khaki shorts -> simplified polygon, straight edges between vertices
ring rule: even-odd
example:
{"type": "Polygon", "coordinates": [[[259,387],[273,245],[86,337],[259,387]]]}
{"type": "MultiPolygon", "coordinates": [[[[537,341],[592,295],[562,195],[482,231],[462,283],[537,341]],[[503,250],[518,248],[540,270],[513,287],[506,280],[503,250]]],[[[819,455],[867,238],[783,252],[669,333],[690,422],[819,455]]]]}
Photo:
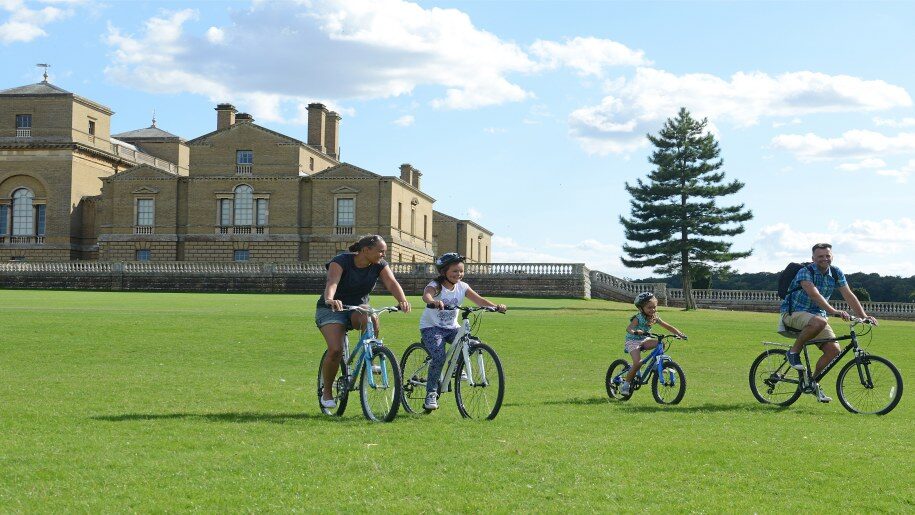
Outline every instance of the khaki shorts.
{"type": "MultiPolygon", "coordinates": [[[[802,311],[798,311],[791,314],[785,313],[783,315],[783,322],[786,326],[794,329],[801,330],[806,326],[811,319],[818,316],[811,313],[802,311]]],[[[836,337],[831,327],[827,324],[823,330],[812,339],[823,339],[828,338],[832,339],[836,337]]]]}

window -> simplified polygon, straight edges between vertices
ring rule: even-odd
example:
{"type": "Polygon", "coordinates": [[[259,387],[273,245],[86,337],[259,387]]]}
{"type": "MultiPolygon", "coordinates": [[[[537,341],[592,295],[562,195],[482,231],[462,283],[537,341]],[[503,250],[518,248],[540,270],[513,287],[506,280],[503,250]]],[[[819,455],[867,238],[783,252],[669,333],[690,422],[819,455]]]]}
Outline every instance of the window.
{"type": "Polygon", "coordinates": [[[402,203],[398,202],[398,210],[397,227],[400,231],[402,228],[402,203]]]}
{"type": "Polygon", "coordinates": [[[16,116],[16,137],[31,137],[32,119],[32,114],[20,114],[16,116]]]}
{"type": "Polygon", "coordinates": [[[336,215],[336,226],[350,227],[354,226],[354,211],[355,199],[351,198],[337,198],[336,215]]]}
{"type": "Polygon", "coordinates": [[[428,234],[427,230],[428,226],[428,215],[424,215],[423,218],[423,240],[428,240],[428,234]]]}
{"type": "Polygon", "coordinates": [[[92,120],[89,120],[88,125],[88,134],[94,136],[96,133],[96,122],[92,120]]]}
{"type": "Polygon", "coordinates": [[[46,232],[46,217],[45,213],[46,207],[44,204],[39,204],[35,206],[36,232],[36,236],[44,236],[46,232]]]}
{"type": "Polygon", "coordinates": [[[219,199],[219,224],[222,226],[232,226],[232,200],[228,199],[219,199]]]}
{"type": "Polygon", "coordinates": [[[237,150],[237,158],[236,163],[240,165],[249,165],[253,164],[253,151],[249,150],[237,150]]]}
{"type": "Polygon", "coordinates": [[[234,261],[248,261],[249,259],[249,250],[235,250],[234,253],[234,261]]]}
{"type": "Polygon", "coordinates": [[[256,202],[257,211],[256,212],[256,224],[259,226],[266,226],[268,218],[268,199],[257,199],[256,202]]]}
{"type": "Polygon", "coordinates": [[[9,226],[9,207],[6,205],[0,205],[0,236],[4,236],[8,234],[9,226]]]}
{"type": "Polygon", "coordinates": [[[154,225],[154,203],[153,199],[137,199],[136,212],[136,226],[150,226],[154,225]]]}
{"type": "Polygon", "coordinates": [[[136,261],[150,261],[151,253],[150,249],[141,249],[136,251],[136,255],[135,257],[136,261]]]}
{"type": "Polygon", "coordinates": [[[253,225],[254,218],[253,193],[253,189],[249,186],[245,185],[241,185],[235,188],[234,203],[234,220],[232,225],[239,226],[248,226],[253,225]]]}
{"type": "Polygon", "coordinates": [[[314,157],[310,157],[309,166],[310,170],[313,171],[314,171],[315,167],[315,162],[314,157]]]}
{"type": "Polygon", "coordinates": [[[410,233],[411,235],[415,235],[416,234],[415,227],[416,215],[416,211],[415,209],[411,209],[410,229],[410,233]]]}
{"type": "Polygon", "coordinates": [[[12,198],[12,236],[25,235],[34,235],[34,215],[33,202],[34,196],[30,190],[24,188],[14,191],[12,198]]]}

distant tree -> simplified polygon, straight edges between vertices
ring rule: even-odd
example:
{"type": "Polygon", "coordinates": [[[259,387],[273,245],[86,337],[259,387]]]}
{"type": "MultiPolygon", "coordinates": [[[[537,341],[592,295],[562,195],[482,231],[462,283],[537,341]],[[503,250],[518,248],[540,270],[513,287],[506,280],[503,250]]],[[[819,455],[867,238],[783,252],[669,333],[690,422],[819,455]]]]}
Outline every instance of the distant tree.
{"type": "Polygon", "coordinates": [[[863,302],[871,302],[871,297],[868,291],[863,287],[852,287],[852,291],[859,300],[863,302]]]}
{"type": "Polygon", "coordinates": [[[908,301],[911,302],[915,303],[915,290],[911,291],[908,296],[908,301]]]}
{"type": "Polygon", "coordinates": [[[657,136],[646,135],[655,148],[648,161],[656,167],[649,173],[647,183],[638,178],[635,186],[625,185],[626,190],[632,196],[630,218],[620,217],[628,243],[622,246],[627,257],[620,258],[625,266],[635,268],[654,267],[654,273],[665,275],[679,274],[682,280],[687,310],[696,308],[692,294],[692,282],[700,269],[711,273],[728,269],[727,263],[750,255],[752,251],[732,252],[730,238],[744,232],[743,222],[752,219],[752,212],[744,208],[743,204],[720,208],[715,201],[720,197],[735,194],[745,185],[736,180],[725,184],[719,146],[713,135],[704,131],[708,120],[695,121],[685,108],[681,108],[675,119],[668,119],[657,136]]]}

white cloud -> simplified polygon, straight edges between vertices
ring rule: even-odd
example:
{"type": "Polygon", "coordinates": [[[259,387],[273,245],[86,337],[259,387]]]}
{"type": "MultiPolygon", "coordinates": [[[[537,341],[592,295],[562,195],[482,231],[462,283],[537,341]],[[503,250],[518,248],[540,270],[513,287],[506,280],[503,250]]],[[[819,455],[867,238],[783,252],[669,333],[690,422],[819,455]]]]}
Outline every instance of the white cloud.
{"type": "Polygon", "coordinates": [[[415,120],[414,116],[410,115],[405,115],[398,118],[391,123],[402,127],[406,127],[410,126],[414,124],[415,120]]]}
{"type": "Polygon", "coordinates": [[[787,121],[777,121],[772,123],[772,128],[778,128],[790,125],[797,125],[802,123],[802,120],[799,118],[794,118],[787,121]]]}
{"type": "Polygon", "coordinates": [[[876,158],[867,158],[854,163],[844,163],[838,166],[838,169],[845,171],[856,171],[864,169],[869,169],[885,167],[886,163],[882,159],[876,158]]]}
{"type": "Polygon", "coordinates": [[[480,222],[484,217],[482,212],[477,209],[473,207],[469,207],[467,212],[469,219],[476,222],[480,222]]]}
{"type": "Polygon", "coordinates": [[[553,41],[537,40],[530,47],[531,54],[540,60],[538,68],[545,69],[556,69],[563,66],[575,69],[581,76],[602,76],[606,67],[615,66],[645,66],[651,64],[644,56],[644,52],[639,50],[633,50],[622,44],[611,40],[588,37],[576,37],[563,43],[553,41]]]}
{"type": "MultiPolygon", "coordinates": [[[[63,9],[48,5],[39,8],[36,2],[26,2],[22,0],[1,0],[0,9],[9,13],[7,18],[0,25],[0,42],[7,44],[21,42],[29,42],[40,37],[47,36],[44,27],[54,22],[64,19],[73,15],[75,10],[69,8],[63,9]]],[[[73,2],[52,2],[57,3],[77,4],[82,2],[75,1],[73,2]]]]}
{"type": "Polygon", "coordinates": [[[872,119],[876,126],[881,126],[895,128],[900,128],[915,127],[915,118],[911,117],[903,118],[899,120],[876,117],[872,119]]]}
{"type": "Polygon", "coordinates": [[[891,169],[883,169],[875,171],[877,175],[891,177],[895,178],[897,183],[906,183],[911,172],[903,170],[891,169]]]}
{"type": "Polygon", "coordinates": [[[210,43],[217,44],[222,44],[225,40],[225,31],[217,27],[213,26],[208,29],[206,33],[206,38],[210,43]]]}
{"type": "Polygon", "coordinates": [[[687,107],[696,118],[707,117],[717,123],[724,121],[743,127],[756,125],[762,117],[793,117],[814,113],[880,110],[912,105],[912,99],[903,88],[878,80],[866,80],[845,75],[829,75],[807,71],[787,73],[773,76],[760,72],[738,72],[726,80],[713,75],[700,73],[677,75],[662,70],[641,67],[631,79],[621,78],[605,82],[606,97],[598,105],[580,108],[569,115],[570,133],[588,153],[603,155],[630,151],[646,144],[645,133],[656,131],[665,119],[675,115],[680,107],[687,107]]]}
{"type": "Polygon", "coordinates": [[[736,269],[745,272],[769,271],[778,272],[790,261],[809,260],[812,244],[819,242],[833,243],[834,263],[846,273],[860,272],[908,276],[915,275],[915,262],[908,258],[915,253],[915,218],[876,220],[855,220],[845,225],[831,221],[823,231],[806,232],[797,230],[785,223],[770,225],[761,230],[753,244],[754,254],[748,258],[735,262],[736,269]]]}
{"type": "Polygon", "coordinates": [[[510,74],[534,70],[535,64],[515,43],[503,41],[490,33],[475,27],[467,15],[455,9],[425,8],[402,0],[306,1],[289,2],[254,2],[250,8],[233,11],[233,25],[195,32],[190,10],[161,14],[147,21],[139,35],[128,35],[119,27],[110,27],[107,40],[113,51],[113,61],[105,73],[119,83],[153,92],[188,92],[204,95],[215,101],[232,101],[240,104],[255,94],[272,96],[275,112],[252,112],[257,118],[278,119],[288,111],[317,98],[350,99],[387,98],[410,94],[418,87],[439,87],[443,94],[431,103],[437,108],[466,109],[530,99],[531,94],[508,78],[510,74]]]}
{"type": "Polygon", "coordinates": [[[506,133],[508,129],[502,128],[492,127],[488,127],[483,129],[483,131],[489,134],[499,134],[506,133]]]}
{"type": "Polygon", "coordinates": [[[835,138],[825,138],[812,133],[779,135],[773,138],[772,143],[773,147],[791,152],[800,160],[804,162],[843,158],[872,158],[876,155],[915,153],[915,133],[900,133],[895,136],[887,136],[876,132],[864,130],[850,130],[835,138]]]}

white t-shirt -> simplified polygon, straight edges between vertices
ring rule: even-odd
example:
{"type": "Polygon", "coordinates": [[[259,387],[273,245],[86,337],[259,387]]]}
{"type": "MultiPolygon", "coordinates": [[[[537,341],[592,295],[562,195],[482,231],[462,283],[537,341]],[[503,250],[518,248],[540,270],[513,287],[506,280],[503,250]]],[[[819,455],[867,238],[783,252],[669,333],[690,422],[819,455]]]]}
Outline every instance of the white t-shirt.
{"type": "MultiPolygon", "coordinates": [[[[458,328],[459,324],[457,320],[458,316],[458,310],[440,310],[433,308],[426,307],[421,317],[419,325],[421,329],[433,327],[446,328],[458,328]]],[[[446,305],[458,306],[462,304],[466,293],[469,288],[466,282],[460,281],[450,290],[442,284],[440,292],[432,298],[437,301],[441,301],[446,305]]],[[[436,281],[432,281],[426,286],[436,288],[437,286],[436,281]]]]}

